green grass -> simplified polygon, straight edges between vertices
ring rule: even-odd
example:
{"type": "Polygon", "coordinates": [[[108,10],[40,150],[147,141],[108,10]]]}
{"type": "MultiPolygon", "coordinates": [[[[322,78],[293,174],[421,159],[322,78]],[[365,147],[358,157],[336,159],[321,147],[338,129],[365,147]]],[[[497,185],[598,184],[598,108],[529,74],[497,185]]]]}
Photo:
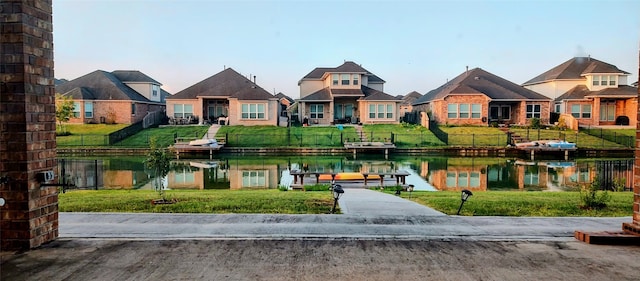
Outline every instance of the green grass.
{"type": "Polygon", "coordinates": [[[147,129],[139,132],[115,144],[115,146],[124,147],[141,147],[148,148],[152,138],[156,138],[157,142],[160,147],[167,147],[174,144],[174,137],[198,139],[202,138],[207,132],[209,126],[164,126],[166,127],[153,128],[147,129]]]}
{"type": "MultiPolygon", "coordinates": [[[[505,191],[492,191],[490,192],[475,192],[462,208],[461,215],[472,216],[512,216],[535,217],[568,217],[575,216],[598,217],[610,217],[633,216],[633,192],[609,192],[611,199],[606,208],[599,210],[586,210],[579,207],[581,203],[579,192],[527,192],[505,191]]],[[[411,200],[450,215],[455,215],[461,203],[460,192],[439,191],[435,192],[418,191],[411,194],[411,200]]],[[[401,197],[408,198],[409,192],[402,192],[401,197]]]]}
{"type": "Polygon", "coordinates": [[[567,130],[566,131],[538,129],[513,128],[510,130],[521,136],[530,140],[536,140],[559,139],[568,141],[576,144],[578,148],[625,148],[625,146],[580,132],[576,133],[575,131],[567,130]]]}
{"type": "Polygon", "coordinates": [[[342,147],[341,136],[344,142],[348,138],[354,139],[356,136],[355,129],[350,126],[344,126],[342,131],[335,126],[325,126],[293,127],[289,128],[272,126],[222,126],[215,137],[227,137],[227,146],[240,147],[286,147],[290,146],[299,147],[342,147]]]}
{"type": "Polygon", "coordinates": [[[64,212],[128,212],[161,213],[261,213],[284,214],[324,214],[330,212],[333,202],[332,196],[329,191],[323,192],[305,192],[291,191],[283,192],[276,189],[264,190],[170,190],[165,193],[168,199],[177,199],[177,203],[164,205],[152,205],[151,200],[160,198],[157,192],[140,190],[77,190],[59,194],[59,211],[64,212]]]}
{"type": "Polygon", "coordinates": [[[397,147],[404,148],[432,146],[445,146],[445,144],[441,141],[430,131],[428,129],[418,125],[413,125],[404,123],[399,125],[391,124],[363,125],[363,132],[366,134],[369,141],[381,141],[390,140],[393,133],[394,137],[394,142],[397,147]]]}
{"type": "Polygon", "coordinates": [[[473,126],[439,126],[440,129],[448,134],[449,146],[469,146],[476,147],[507,146],[507,135],[498,128],[473,126]]]}
{"type": "MultiPolygon", "coordinates": [[[[76,135],[84,134],[91,135],[107,135],[111,133],[119,130],[128,126],[128,124],[66,124],[62,126],[65,127],[67,132],[76,135]]],[[[56,126],[59,133],[60,126],[56,126]]]]}

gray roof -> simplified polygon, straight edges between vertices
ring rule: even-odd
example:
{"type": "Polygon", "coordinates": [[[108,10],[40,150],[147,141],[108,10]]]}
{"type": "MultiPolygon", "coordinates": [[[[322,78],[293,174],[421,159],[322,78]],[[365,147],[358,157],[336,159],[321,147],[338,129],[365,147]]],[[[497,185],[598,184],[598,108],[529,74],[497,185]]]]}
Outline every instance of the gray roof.
{"type": "Polygon", "coordinates": [[[378,82],[384,83],[385,81],[379,77],[365,69],[361,66],[351,61],[345,61],[343,64],[337,67],[333,68],[322,67],[316,68],[302,78],[303,79],[319,79],[323,77],[327,72],[332,73],[332,72],[341,73],[361,73],[368,76],[368,82],[378,82]]]}
{"type": "Polygon", "coordinates": [[[523,87],[491,73],[479,68],[475,68],[461,74],[452,80],[418,98],[412,105],[417,105],[427,103],[434,100],[444,99],[447,95],[464,94],[482,94],[495,101],[504,100],[552,100],[543,95],[523,87]]]}
{"type": "Polygon", "coordinates": [[[403,96],[402,95],[398,96],[402,99],[402,104],[410,105],[411,104],[421,97],[422,97],[422,94],[421,94],[416,91],[413,91],[403,96]]]}
{"type": "Polygon", "coordinates": [[[62,94],[71,95],[73,99],[113,100],[128,100],[144,102],[149,102],[151,101],[131,88],[126,85],[114,75],[108,72],[100,70],[98,70],[56,86],[56,92],[62,94]]]}
{"type": "Polygon", "coordinates": [[[335,88],[330,90],[333,97],[360,97],[365,96],[365,95],[361,89],[335,89],[335,88]]]}
{"type": "Polygon", "coordinates": [[[551,80],[570,79],[586,79],[582,76],[592,73],[607,73],[630,74],[627,72],[619,69],[615,66],[590,57],[575,57],[537,76],[524,83],[523,85],[538,83],[551,80]]]}
{"type": "Polygon", "coordinates": [[[223,98],[230,97],[237,98],[240,100],[266,100],[274,97],[274,96],[231,68],[228,68],[220,72],[177,93],[167,98],[168,99],[196,99],[201,96],[204,97],[218,97],[223,98]]]}
{"type": "Polygon", "coordinates": [[[153,83],[155,84],[162,85],[161,83],[155,80],[143,73],[139,71],[135,70],[118,70],[110,72],[117,77],[120,81],[125,82],[134,82],[153,83]]]}
{"type": "Polygon", "coordinates": [[[333,100],[329,88],[327,87],[313,93],[300,99],[302,101],[326,101],[328,102],[333,100]]]}
{"type": "Polygon", "coordinates": [[[361,89],[331,89],[328,87],[324,88],[305,97],[300,99],[302,101],[315,101],[328,102],[332,101],[336,97],[348,97],[359,98],[359,100],[378,101],[392,101],[401,102],[398,98],[377,90],[365,86],[361,86],[361,89]]]}
{"type": "Polygon", "coordinates": [[[392,96],[381,91],[376,90],[365,86],[362,86],[362,92],[364,93],[365,97],[364,97],[359,100],[376,101],[389,101],[400,102],[401,100],[394,96],[392,96]]]}
{"type": "Polygon", "coordinates": [[[291,103],[293,103],[295,100],[292,98],[286,95],[281,92],[280,92],[274,96],[280,99],[284,99],[283,98],[287,100],[291,103]]]}
{"type": "Polygon", "coordinates": [[[569,100],[584,99],[596,97],[606,98],[608,97],[612,97],[633,98],[638,96],[638,88],[626,85],[621,85],[616,88],[608,88],[597,91],[591,91],[584,85],[578,85],[563,94],[554,100],[556,101],[569,100]]]}

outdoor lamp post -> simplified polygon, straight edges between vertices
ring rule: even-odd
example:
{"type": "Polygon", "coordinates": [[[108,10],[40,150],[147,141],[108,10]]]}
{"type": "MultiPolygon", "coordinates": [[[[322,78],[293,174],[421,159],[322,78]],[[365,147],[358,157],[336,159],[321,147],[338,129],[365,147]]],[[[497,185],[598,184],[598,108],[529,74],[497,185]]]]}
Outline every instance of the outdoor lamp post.
{"type": "Polygon", "coordinates": [[[411,195],[413,190],[414,190],[414,186],[413,184],[409,184],[407,190],[409,193],[409,199],[411,199],[411,195]]]}
{"type": "Polygon", "coordinates": [[[463,205],[469,198],[469,197],[473,195],[472,192],[466,189],[463,189],[461,195],[461,203],[457,213],[457,215],[459,215],[463,205]]]}
{"type": "Polygon", "coordinates": [[[334,201],[333,207],[331,211],[332,214],[335,213],[336,206],[339,199],[344,193],[344,189],[340,186],[342,185],[334,184],[332,190],[334,201]]]}

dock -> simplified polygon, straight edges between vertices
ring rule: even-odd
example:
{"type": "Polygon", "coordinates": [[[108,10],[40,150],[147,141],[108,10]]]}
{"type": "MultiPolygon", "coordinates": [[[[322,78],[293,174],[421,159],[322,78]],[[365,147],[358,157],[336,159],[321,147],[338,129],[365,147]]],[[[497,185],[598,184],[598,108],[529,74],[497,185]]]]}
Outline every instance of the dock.
{"type": "MultiPolygon", "coordinates": [[[[401,185],[399,184],[406,185],[406,177],[410,175],[407,171],[402,170],[398,170],[394,172],[382,173],[352,172],[349,172],[349,174],[356,174],[360,175],[362,179],[354,179],[342,180],[345,182],[352,183],[356,183],[363,182],[364,186],[367,186],[370,179],[379,180],[380,186],[384,186],[385,178],[390,179],[395,179],[395,185],[401,185]]],[[[326,181],[333,182],[343,182],[335,179],[340,173],[314,172],[305,172],[297,170],[293,170],[289,172],[294,178],[293,184],[304,186],[304,177],[311,177],[315,178],[316,184],[320,183],[322,178],[326,178],[325,182],[326,181]]]]}
{"type": "Polygon", "coordinates": [[[176,159],[180,159],[180,153],[195,154],[202,154],[208,152],[210,161],[211,159],[212,161],[214,152],[218,151],[223,148],[226,141],[224,138],[216,138],[216,144],[212,146],[213,145],[191,145],[190,142],[192,141],[186,141],[183,139],[177,139],[175,144],[169,148],[176,154],[176,159]]]}
{"type": "Polygon", "coordinates": [[[574,151],[578,151],[576,147],[568,148],[558,148],[542,146],[540,147],[525,147],[517,148],[524,151],[527,151],[530,155],[531,160],[535,160],[535,155],[536,153],[540,153],[557,152],[564,153],[564,159],[567,160],[569,159],[569,153],[574,151]]]}
{"type": "Polygon", "coordinates": [[[358,151],[384,151],[385,159],[387,159],[389,154],[389,149],[394,149],[397,147],[393,143],[373,142],[347,142],[343,145],[345,149],[352,150],[354,159],[355,159],[358,151]]]}

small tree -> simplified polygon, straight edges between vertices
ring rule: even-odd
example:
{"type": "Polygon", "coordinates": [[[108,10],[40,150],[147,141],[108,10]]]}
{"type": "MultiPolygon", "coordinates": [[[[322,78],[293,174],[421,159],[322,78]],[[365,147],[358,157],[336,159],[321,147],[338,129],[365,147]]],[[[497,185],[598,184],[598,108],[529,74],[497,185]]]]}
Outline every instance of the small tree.
{"type": "Polygon", "coordinates": [[[611,198],[607,191],[608,190],[600,190],[600,180],[597,176],[591,184],[586,184],[582,186],[580,191],[581,207],[587,209],[600,209],[605,208],[607,204],[611,198]]]}
{"type": "Polygon", "coordinates": [[[64,123],[68,122],[74,113],[74,103],[70,96],[63,95],[57,92],[55,96],[56,110],[56,119],[58,122],[58,126],[61,133],[66,134],[66,128],[64,125],[64,123]]]}
{"type": "Polygon", "coordinates": [[[172,158],[166,149],[159,147],[156,138],[152,138],[150,141],[150,150],[144,163],[147,168],[151,169],[154,174],[154,180],[153,184],[155,189],[161,197],[161,201],[158,203],[170,203],[166,198],[165,190],[163,182],[164,177],[168,174],[170,167],[170,163],[172,158]]]}
{"type": "Polygon", "coordinates": [[[536,129],[542,128],[541,127],[541,120],[538,118],[531,118],[530,123],[531,128],[536,129]]]}

